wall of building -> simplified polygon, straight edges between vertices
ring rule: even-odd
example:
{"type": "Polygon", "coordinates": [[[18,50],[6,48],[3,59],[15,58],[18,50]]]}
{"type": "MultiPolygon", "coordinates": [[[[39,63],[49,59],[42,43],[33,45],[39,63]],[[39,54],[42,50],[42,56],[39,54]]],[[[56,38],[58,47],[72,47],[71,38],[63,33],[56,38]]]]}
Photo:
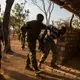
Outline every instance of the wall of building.
{"type": "Polygon", "coordinates": [[[68,60],[72,59],[73,57],[80,56],[80,30],[77,29],[67,28],[67,30],[64,36],[63,36],[58,39],[57,46],[58,51],[57,49],[58,53],[58,58],[57,63],[61,64],[62,63],[63,63],[68,60]]]}

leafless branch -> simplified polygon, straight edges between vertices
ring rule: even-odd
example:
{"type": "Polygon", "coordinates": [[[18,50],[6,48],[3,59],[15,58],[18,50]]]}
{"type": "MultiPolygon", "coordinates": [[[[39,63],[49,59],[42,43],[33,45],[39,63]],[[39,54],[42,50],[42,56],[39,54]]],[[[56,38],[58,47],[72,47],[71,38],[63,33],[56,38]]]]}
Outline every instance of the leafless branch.
{"type": "Polygon", "coordinates": [[[42,8],[37,4],[38,3],[33,0],[31,0],[33,4],[37,6],[43,13],[45,13],[44,10],[40,9],[42,8]]]}
{"type": "Polygon", "coordinates": [[[34,5],[36,5],[45,14],[45,17],[46,17],[46,23],[48,24],[50,20],[51,17],[51,15],[54,8],[54,4],[50,0],[31,0],[34,5]],[[40,4],[40,5],[38,4],[39,2],[38,1],[41,1],[42,5],[40,4]],[[46,3],[48,3],[46,4],[46,3]],[[41,6],[40,5],[41,5],[41,6]]]}
{"type": "Polygon", "coordinates": [[[42,1],[43,8],[46,18],[47,21],[47,12],[45,7],[45,3],[44,0],[40,0],[42,1]]]}

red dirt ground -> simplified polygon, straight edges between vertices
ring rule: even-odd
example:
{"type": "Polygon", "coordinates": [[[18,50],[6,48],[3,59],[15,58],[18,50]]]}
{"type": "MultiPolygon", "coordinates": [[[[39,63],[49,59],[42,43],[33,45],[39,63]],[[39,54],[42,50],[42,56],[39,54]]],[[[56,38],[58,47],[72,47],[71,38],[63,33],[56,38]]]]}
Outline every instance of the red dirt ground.
{"type": "MultiPolygon", "coordinates": [[[[34,72],[32,71],[25,70],[26,61],[26,57],[28,52],[27,48],[25,51],[21,50],[21,45],[20,41],[19,41],[16,39],[12,39],[11,42],[11,47],[14,52],[12,55],[3,53],[2,64],[1,68],[2,66],[2,72],[4,76],[5,79],[8,80],[80,80],[80,79],[72,79],[68,77],[62,76],[61,74],[57,75],[58,74],[53,74],[50,72],[49,72],[45,69],[45,65],[44,64],[41,70],[42,72],[43,70],[43,72],[40,77],[36,77],[34,72]]],[[[51,58],[51,54],[49,54],[48,59],[47,57],[46,63],[48,63],[49,65],[51,58]]],[[[39,59],[41,55],[41,53],[39,52],[37,52],[37,59],[39,59]]],[[[80,76],[80,73],[77,74],[74,72],[77,77],[77,75],[80,76]]],[[[0,80],[2,80],[1,78],[0,80]]],[[[78,71],[79,73],[79,70],[78,71]]]]}

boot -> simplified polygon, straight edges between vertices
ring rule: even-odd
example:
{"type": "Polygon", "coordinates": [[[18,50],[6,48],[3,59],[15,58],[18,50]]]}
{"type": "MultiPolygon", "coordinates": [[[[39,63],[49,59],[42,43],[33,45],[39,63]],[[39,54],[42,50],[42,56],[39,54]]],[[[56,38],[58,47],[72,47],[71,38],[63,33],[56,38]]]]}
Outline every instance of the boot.
{"type": "Polygon", "coordinates": [[[34,70],[29,66],[26,66],[25,69],[32,71],[34,70]]]}

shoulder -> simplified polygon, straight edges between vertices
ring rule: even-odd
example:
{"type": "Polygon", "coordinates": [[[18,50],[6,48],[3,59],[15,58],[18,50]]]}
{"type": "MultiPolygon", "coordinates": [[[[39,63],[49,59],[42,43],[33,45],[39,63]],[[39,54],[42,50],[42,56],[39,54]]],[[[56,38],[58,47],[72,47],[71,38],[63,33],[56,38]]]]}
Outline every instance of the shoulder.
{"type": "Polygon", "coordinates": [[[33,20],[28,22],[26,23],[29,24],[37,22],[36,20],[33,20]]]}
{"type": "Polygon", "coordinates": [[[28,22],[27,21],[27,26],[31,26],[36,25],[38,24],[37,20],[33,20],[28,22]]]}
{"type": "Polygon", "coordinates": [[[41,22],[42,27],[44,27],[44,28],[48,26],[46,25],[42,23],[41,22]]]}

